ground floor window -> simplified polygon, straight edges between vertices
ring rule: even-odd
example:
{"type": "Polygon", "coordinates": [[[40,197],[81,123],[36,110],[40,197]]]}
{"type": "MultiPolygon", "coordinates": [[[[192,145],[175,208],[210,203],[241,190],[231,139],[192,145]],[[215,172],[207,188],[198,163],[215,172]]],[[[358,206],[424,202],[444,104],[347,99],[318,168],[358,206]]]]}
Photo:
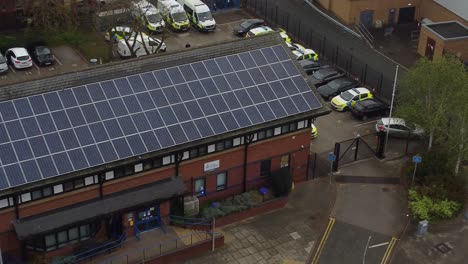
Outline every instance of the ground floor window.
{"type": "Polygon", "coordinates": [[[269,159],[270,160],[265,160],[261,161],[260,176],[266,176],[270,175],[271,165],[271,160],[269,159]]]}
{"type": "Polygon", "coordinates": [[[205,193],[206,188],[205,183],[205,178],[200,178],[195,181],[195,195],[198,196],[203,196],[207,193],[205,193]]]}
{"type": "Polygon", "coordinates": [[[224,172],[217,174],[217,191],[225,190],[227,187],[227,172],[224,172]]]}
{"type": "Polygon", "coordinates": [[[281,168],[285,167],[289,167],[289,165],[290,155],[288,154],[286,154],[281,157],[280,166],[281,168]]]}
{"type": "Polygon", "coordinates": [[[100,227],[99,223],[88,223],[74,226],[69,228],[54,232],[32,239],[26,241],[26,247],[33,250],[41,252],[47,251],[51,251],[56,249],[82,241],[86,240],[92,237],[96,234],[100,227]]]}

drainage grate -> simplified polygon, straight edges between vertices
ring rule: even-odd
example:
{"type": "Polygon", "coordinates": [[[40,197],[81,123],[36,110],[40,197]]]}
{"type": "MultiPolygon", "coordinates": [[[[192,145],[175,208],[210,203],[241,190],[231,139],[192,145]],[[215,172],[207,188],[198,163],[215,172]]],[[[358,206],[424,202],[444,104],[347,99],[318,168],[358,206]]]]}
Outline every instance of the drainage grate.
{"type": "Polygon", "coordinates": [[[445,254],[452,250],[452,248],[445,243],[442,243],[438,244],[434,246],[440,253],[445,254]]]}

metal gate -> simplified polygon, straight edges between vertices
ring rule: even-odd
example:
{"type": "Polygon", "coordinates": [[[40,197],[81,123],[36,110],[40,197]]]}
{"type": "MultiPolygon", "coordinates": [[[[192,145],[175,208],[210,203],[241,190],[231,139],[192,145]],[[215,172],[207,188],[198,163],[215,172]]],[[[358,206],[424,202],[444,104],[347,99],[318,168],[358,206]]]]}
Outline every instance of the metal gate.
{"type": "Polygon", "coordinates": [[[362,135],[358,135],[354,138],[350,139],[340,142],[335,143],[334,153],[336,157],[333,166],[333,171],[337,171],[339,166],[353,162],[359,160],[376,156],[383,159],[384,153],[385,133],[380,132],[378,133],[373,133],[361,136],[362,135]]]}

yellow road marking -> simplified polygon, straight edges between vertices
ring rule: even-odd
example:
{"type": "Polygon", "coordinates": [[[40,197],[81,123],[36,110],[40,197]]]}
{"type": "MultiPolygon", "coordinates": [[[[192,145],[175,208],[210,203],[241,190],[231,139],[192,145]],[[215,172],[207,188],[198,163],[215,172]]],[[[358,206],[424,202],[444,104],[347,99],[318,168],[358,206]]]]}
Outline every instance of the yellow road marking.
{"type": "Polygon", "coordinates": [[[334,218],[330,218],[329,222],[325,231],[319,244],[317,248],[317,250],[311,263],[311,264],[315,264],[318,263],[321,253],[328,238],[335,222],[335,220],[334,218]]]}
{"type": "Polygon", "coordinates": [[[398,239],[396,237],[392,237],[392,238],[387,248],[381,261],[381,264],[386,264],[390,256],[395,244],[398,239]]]}

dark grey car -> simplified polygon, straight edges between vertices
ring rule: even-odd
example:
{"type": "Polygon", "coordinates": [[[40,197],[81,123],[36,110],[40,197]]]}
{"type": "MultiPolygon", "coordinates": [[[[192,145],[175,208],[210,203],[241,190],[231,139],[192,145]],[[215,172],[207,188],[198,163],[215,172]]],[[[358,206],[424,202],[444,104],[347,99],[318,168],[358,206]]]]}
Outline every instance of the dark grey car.
{"type": "Polygon", "coordinates": [[[358,82],[355,80],[350,78],[344,77],[330,81],[329,83],[328,83],[324,85],[317,87],[317,90],[322,97],[329,100],[345,91],[358,86],[358,82]]]}
{"type": "Polygon", "coordinates": [[[345,73],[341,71],[331,67],[321,69],[313,73],[309,78],[314,85],[317,86],[321,86],[319,85],[325,84],[333,80],[341,77],[345,75],[345,73]]]}

